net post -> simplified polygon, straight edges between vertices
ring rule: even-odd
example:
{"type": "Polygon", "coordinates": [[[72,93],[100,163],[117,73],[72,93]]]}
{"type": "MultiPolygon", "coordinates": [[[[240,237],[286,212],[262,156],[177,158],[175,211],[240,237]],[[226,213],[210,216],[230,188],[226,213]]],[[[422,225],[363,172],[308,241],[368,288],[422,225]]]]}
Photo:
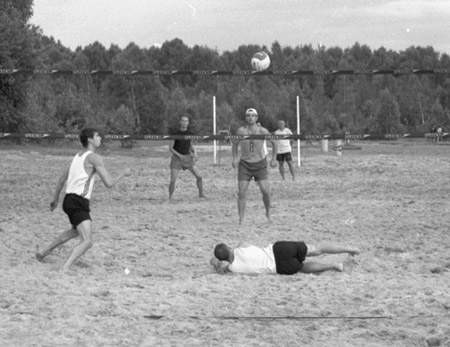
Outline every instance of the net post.
{"type": "MultiPolygon", "coordinates": [[[[297,135],[300,135],[300,107],[299,96],[297,96],[296,99],[296,106],[297,124],[297,135]]],[[[297,141],[297,165],[300,169],[301,164],[301,160],[300,143],[300,138],[298,138],[297,141]]]]}
{"type": "MultiPolygon", "coordinates": [[[[216,96],[213,96],[213,134],[215,137],[216,133],[216,96]]],[[[217,143],[215,138],[213,141],[213,157],[214,165],[218,164],[217,163],[217,143]]]]}

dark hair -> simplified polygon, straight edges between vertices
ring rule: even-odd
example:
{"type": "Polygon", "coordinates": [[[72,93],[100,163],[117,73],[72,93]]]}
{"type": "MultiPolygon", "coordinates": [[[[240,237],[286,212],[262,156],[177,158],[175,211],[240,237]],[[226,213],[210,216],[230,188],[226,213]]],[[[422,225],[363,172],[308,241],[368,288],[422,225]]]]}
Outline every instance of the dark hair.
{"type": "Polygon", "coordinates": [[[216,258],[222,261],[224,260],[228,260],[229,256],[229,253],[228,248],[225,243],[221,243],[216,245],[214,250],[214,254],[216,258]]]}
{"type": "Polygon", "coordinates": [[[96,132],[97,134],[98,132],[96,129],[92,128],[85,128],[81,130],[79,137],[81,143],[84,148],[87,148],[88,144],[88,139],[91,138],[92,140],[96,132]]]}

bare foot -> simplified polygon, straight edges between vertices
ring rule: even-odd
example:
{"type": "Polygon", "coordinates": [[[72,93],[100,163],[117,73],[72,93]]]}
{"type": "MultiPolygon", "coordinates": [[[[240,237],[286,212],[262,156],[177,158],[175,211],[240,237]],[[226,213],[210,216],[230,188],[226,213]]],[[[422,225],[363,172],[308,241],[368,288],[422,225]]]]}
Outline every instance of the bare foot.
{"type": "Polygon", "coordinates": [[[336,271],[341,272],[343,272],[344,268],[344,267],[343,263],[337,263],[335,266],[336,271]]]}
{"type": "Polygon", "coordinates": [[[39,249],[37,245],[36,247],[36,251],[35,256],[38,261],[42,262],[45,256],[41,253],[40,254],[39,249]]]}
{"type": "Polygon", "coordinates": [[[360,250],[356,248],[351,248],[353,249],[349,249],[348,254],[352,255],[352,256],[360,254],[360,250]]]}
{"type": "Polygon", "coordinates": [[[69,267],[68,267],[64,265],[60,270],[61,275],[62,274],[66,274],[70,271],[69,267]]]}

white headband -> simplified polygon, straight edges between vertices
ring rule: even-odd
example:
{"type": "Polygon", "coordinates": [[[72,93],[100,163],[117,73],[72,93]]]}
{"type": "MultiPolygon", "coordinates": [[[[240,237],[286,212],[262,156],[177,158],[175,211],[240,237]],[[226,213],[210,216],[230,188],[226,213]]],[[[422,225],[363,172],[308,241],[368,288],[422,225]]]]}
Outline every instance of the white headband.
{"type": "Polygon", "coordinates": [[[248,108],[250,109],[247,109],[245,113],[246,115],[251,113],[257,115],[258,115],[257,111],[253,108],[248,108]]]}

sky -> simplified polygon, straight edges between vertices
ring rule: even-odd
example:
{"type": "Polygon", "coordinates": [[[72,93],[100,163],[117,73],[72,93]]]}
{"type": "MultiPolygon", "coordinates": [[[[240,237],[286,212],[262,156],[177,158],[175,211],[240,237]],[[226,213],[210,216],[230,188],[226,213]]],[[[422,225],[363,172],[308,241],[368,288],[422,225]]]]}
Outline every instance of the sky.
{"type": "Polygon", "coordinates": [[[450,54],[450,0],[243,0],[34,0],[34,13],[30,23],[40,26],[45,35],[53,37],[72,49],[98,41],[108,48],[112,43],[124,48],[132,41],[141,47],[150,47],[178,37],[188,46],[199,45],[216,49],[220,52],[237,49],[241,44],[257,44],[270,47],[275,40],[283,46],[293,46],[311,44],[315,47],[322,45],[327,47],[338,46],[344,48],[352,46],[356,42],[366,44],[373,49],[383,47],[399,51],[411,46],[433,46],[438,52],[450,54]]]}

